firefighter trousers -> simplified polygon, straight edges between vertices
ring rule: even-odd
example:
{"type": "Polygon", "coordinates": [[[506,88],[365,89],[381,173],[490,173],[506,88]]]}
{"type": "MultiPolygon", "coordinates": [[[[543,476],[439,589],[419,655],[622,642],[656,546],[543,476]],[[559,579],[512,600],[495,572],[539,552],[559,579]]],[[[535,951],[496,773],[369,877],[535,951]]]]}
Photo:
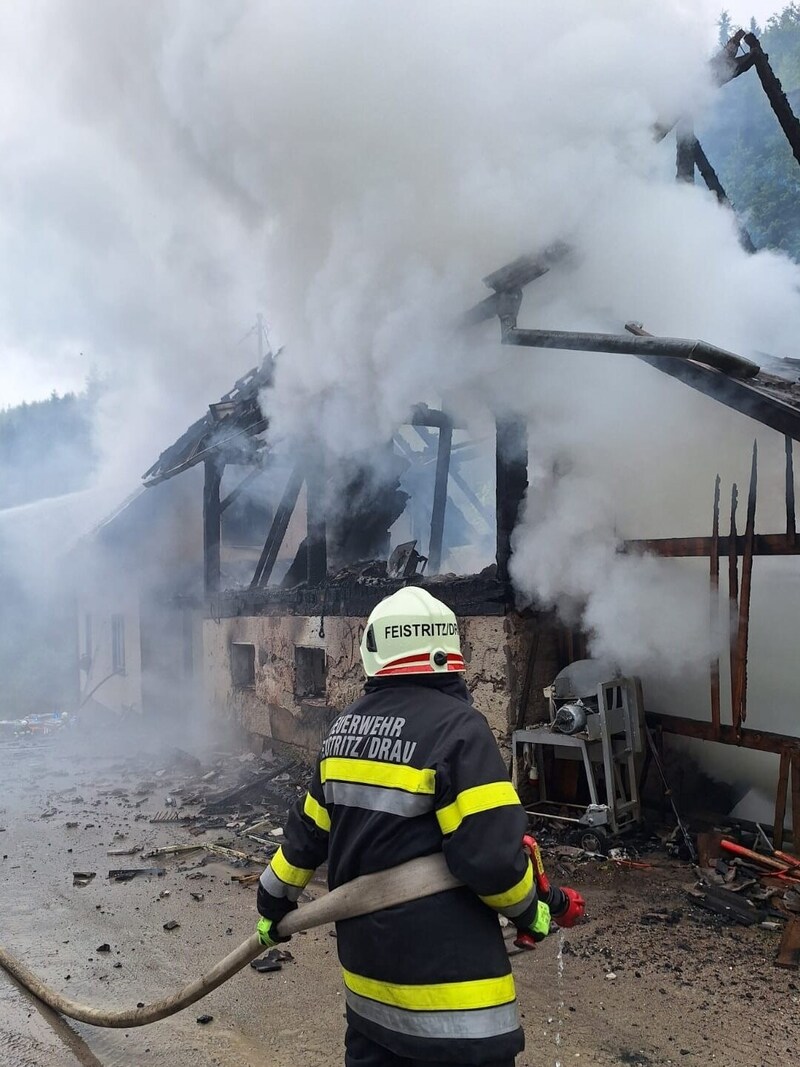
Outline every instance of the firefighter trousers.
{"type": "MultiPolygon", "coordinates": [[[[345,1067],[456,1067],[456,1065],[443,1063],[439,1061],[425,1061],[397,1056],[382,1046],[372,1041],[348,1024],[345,1040],[346,1050],[345,1067]]],[[[509,1060],[487,1062],[480,1067],[514,1067],[514,1060],[509,1060]]]]}

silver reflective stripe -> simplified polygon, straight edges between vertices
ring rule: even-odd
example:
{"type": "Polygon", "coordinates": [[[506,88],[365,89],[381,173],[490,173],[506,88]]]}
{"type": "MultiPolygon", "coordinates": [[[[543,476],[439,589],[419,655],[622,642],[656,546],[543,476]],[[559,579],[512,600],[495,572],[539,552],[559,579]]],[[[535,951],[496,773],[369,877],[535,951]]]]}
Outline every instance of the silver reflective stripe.
{"type": "Polygon", "coordinates": [[[520,1023],[516,1001],[496,1007],[470,1010],[426,1011],[410,1011],[383,1004],[363,997],[346,988],[346,1001],[351,1010],[363,1018],[392,1031],[412,1036],[434,1038],[485,1038],[497,1036],[518,1030],[520,1023]]]}
{"type": "Polygon", "coordinates": [[[328,780],[323,787],[326,803],[375,811],[380,811],[404,817],[413,817],[432,811],[434,807],[434,799],[432,795],[408,793],[402,790],[376,786],[328,780]]]}
{"type": "Polygon", "coordinates": [[[270,867],[266,867],[260,878],[260,883],[267,893],[274,897],[287,899],[294,902],[297,901],[303,890],[302,887],[291,886],[284,882],[276,876],[270,867]]]}
{"type": "Polygon", "coordinates": [[[536,888],[534,887],[524,899],[524,900],[517,904],[509,907],[505,907],[499,910],[508,918],[513,918],[522,914],[530,907],[536,897],[536,888]]]}

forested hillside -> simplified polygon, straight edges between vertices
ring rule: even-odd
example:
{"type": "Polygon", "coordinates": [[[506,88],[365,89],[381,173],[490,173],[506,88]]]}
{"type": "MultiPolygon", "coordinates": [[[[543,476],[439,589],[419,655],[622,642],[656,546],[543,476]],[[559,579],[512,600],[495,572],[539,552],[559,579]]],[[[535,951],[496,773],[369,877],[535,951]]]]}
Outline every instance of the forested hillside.
{"type": "Polygon", "coordinates": [[[87,486],[93,472],[96,459],[92,436],[93,411],[101,387],[91,380],[80,394],[52,395],[48,400],[26,403],[0,411],[0,509],[78,490],[87,486]]]}
{"type": "MultiPolygon", "coordinates": [[[[771,109],[755,71],[750,70],[721,89],[713,113],[698,135],[732,202],[757,247],[770,247],[783,250],[800,262],[800,169],[771,109]]],[[[800,5],[792,2],[779,14],[772,17],[764,27],[748,26],[759,38],[796,114],[800,113],[800,5]]],[[[720,42],[725,43],[737,28],[724,11],[720,19],[720,42]]]]}

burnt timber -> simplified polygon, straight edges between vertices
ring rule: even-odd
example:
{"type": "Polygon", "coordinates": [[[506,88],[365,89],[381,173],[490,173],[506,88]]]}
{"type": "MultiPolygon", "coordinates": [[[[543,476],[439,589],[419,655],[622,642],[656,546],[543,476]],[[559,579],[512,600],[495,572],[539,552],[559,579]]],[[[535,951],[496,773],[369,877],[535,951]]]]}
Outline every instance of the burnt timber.
{"type": "MultiPolygon", "coordinates": [[[[222,591],[210,601],[210,611],[214,618],[267,615],[276,616],[326,616],[367,617],[379,600],[408,584],[404,579],[390,579],[384,576],[362,576],[350,572],[330,577],[324,586],[301,585],[291,589],[270,588],[230,589],[222,591]]],[[[508,611],[508,592],[506,583],[498,581],[493,568],[489,568],[490,573],[465,576],[447,575],[417,583],[434,595],[445,596],[449,605],[459,615],[478,615],[501,616],[508,611]]]]}

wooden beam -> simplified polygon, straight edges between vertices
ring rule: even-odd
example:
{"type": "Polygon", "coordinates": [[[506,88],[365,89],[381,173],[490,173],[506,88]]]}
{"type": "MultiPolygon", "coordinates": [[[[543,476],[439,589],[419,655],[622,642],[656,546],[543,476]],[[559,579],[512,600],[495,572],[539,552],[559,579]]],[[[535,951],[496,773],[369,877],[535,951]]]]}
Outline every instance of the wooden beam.
{"type": "Polygon", "coordinates": [[[791,791],[791,802],[793,826],[793,848],[795,853],[800,853],[800,751],[796,750],[792,756],[790,779],[791,791]]]}
{"type": "Polygon", "coordinates": [[[512,418],[498,418],[496,422],[496,521],[497,537],[496,554],[498,579],[506,584],[509,580],[508,566],[511,554],[511,536],[518,520],[520,510],[528,484],[527,427],[521,420],[512,418]]]}
{"type": "Polygon", "coordinates": [[[224,467],[215,456],[204,460],[203,526],[204,544],[204,588],[206,597],[219,592],[221,580],[221,523],[220,486],[224,467]]]}
{"type": "Polygon", "coordinates": [[[275,513],[250,585],[251,589],[267,585],[294,510],[303,482],[303,466],[298,462],[290,474],[283,496],[275,513]]]}
{"type": "MultiPolygon", "coordinates": [[[[695,537],[654,538],[650,539],[632,539],[624,542],[625,551],[648,553],[665,558],[697,558],[710,557],[712,550],[712,538],[703,536],[695,537]]],[[[754,535],[753,556],[783,556],[800,554],[800,541],[796,538],[782,534],[754,535]]],[[[721,558],[729,554],[730,538],[722,535],[719,539],[719,551],[721,558]]],[[[739,554],[743,553],[746,539],[742,536],[736,540],[736,550],[739,554]]]]}
{"type": "Polygon", "coordinates": [[[647,712],[647,718],[662,729],[666,733],[707,741],[715,742],[755,750],[779,754],[787,749],[800,754],[800,737],[792,737],[787,735],[744,728],[738,736],[732,726],[721,724],[720,737],[715,737],[711,723],[677,716],[647,712]]]}
{"type": "Polygon", "coordinates": [[[742,560],[742,572],[737,633],[736,663],[737,667],[736,694],[737,703],[733,708],[733,724],[738,731],[746,718],[747,670],[752,575],[757,489],[757,441],[754,440],[748,496],[745,535],[745,544],[742,560]]]}
{"type": "Polygon", "coordinates": [[[443,426],[439,430],[439,434],[433,503],[432,510],[430,540],[428,557],[430,573],[434,574],[438,573],[441,565],[448,482],[452,445],[452,427],[443,426]]]}
{"type": "Polygon", "coordinates": [[[765,93],[795,157],[796,161],[800,164],[800,124],[784,92],[780,81],[772,68],[767,54],[763,52],[758,38],[753,33],[747,33],[743,38],[753,56],[756,71],[765,93]]]}
{"type": "MultiPolygon", "coordinates": [[[[719,526],[720,504],[720,476],[717,474],[715,481],[712,524],[712,536],[710,560],[710,603],[712,641],[718,635],[719,629],[719,526]]],[[[710,680],[711,719],[715,735],[719,736],[721,720],[720,671],[720,658],[718,654],[711,661],[710,680]]]]}
{"type": "Polygon", "coordinates": [[[729,644],[731,711],[732,721],[736,725],[736,715],[739,702],[737,687],[739,676],[737,655],[739,647],[738,638],[739,611],[738,602],[739,589],[738,568],[738,543],[736,523],[736,515],[738,499],[738,490],[735,482],[732,486],[731,499],[730,533],[728,541],[728,585],[730,629],[729,644]]]}
{"type": "Polygon", "coordinates": [[[791,754],[789,750],[785,750],[780,753],[780,761],[778,781],[776,793],[775,808],[773,827],[773,846],[775,850],[782,850],[784,841],[784,830],[788,784],[791,760],[791,754]]]}

